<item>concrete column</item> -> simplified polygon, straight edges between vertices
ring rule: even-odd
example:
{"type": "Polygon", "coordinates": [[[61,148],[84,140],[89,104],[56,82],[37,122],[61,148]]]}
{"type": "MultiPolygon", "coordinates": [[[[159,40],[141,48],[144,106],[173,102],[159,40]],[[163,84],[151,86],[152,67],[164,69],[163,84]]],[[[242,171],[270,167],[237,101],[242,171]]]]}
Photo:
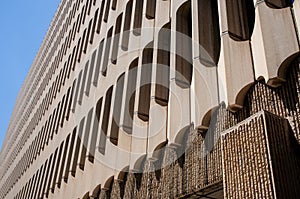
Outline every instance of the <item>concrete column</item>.
{"type": "MultiPolygon", "coordinates": [[[[193,28],[193,40],[192,38],[193,46],[193,76],[191,86],[191,122],[194,123],[195,127],[205,131],[209,125],[211,109],[219,104],[219,100],[218,91],[217,68],[217,63],[210,63],[209,67],[207,63],[206,67],[201,60],[201,57],[206,57],[210,59],[212,58],[211,56],[201,44],[199,37],[199,23],[209,23],[205,21],[210,19],[208,15],[207,18],[209,19],[202,18],[200,20],[198,16],[199,12],[204,12],[208,9],[207,7],[202,10],[198,10],[198,0],[193,0],[192,3],[193,28]]],[[[211,25],[215,25],[219,26],[219,24],[208,24],[211,25]]],[[[211,31],[207,30],[211,35],[211,31]]],[[[212,45],[214,43],[209,43],[212,45]]],[[[215,11],[218,12],[218,10],[215,11]]],[[[210,47],[213,48],[213,46],[210,47]]]]}
{"type": "MultiPolygon", "coordinates": [[[[163,85],[163,82],[157,82],[157,75],[159,75],[157,71],[157,67],[161,67],[165,71],[169,66],[162,65],[158,66],[159,63],[157,63],[159,48],[163,47],[158,42],[168,42],[166,41],[162,41],[162,38],[158,38],[160,33],[165,35],[170,33],[167,28],[164,28],[164,25],[170,21],[169,13],[170,1],[157,1],[156,6],[156,12],[154,32],[154,44],[152,72],[151,96],[149,116],[149,125],[148,146],[147,150],[148,154],[152,154],[155,148],[161,143],[167,141],[167,130],[168,108],[168,104],[163,106],[156,102],[156,91],[157,87],[156,84],[165,87],[168,85],[163,85]]],[[[161,78],[169,78],[165,76],[161,78]]],[[[159,49],[161,50],[166,50],[168,49],[159,49]]],[[[169,79],[166,80],[169,81],[169,79]]]]}
{"type": "Polygon", "coordinates": [[[148,122],[143,120],[138,117],[138,111],[139,103],[140,87],[139,87],[141,80],[141,74],[142,56],[142,52],[140,52],[139,65],[138,63],[137,72],[137,77],[136,92],[135,96],[134,113],[133,117],[132,138],[131,150],[130,159],[130,169],[134,169],[135,162],[139,159],[140,156],[146,154],[147,152],[147,147],[148,127],[148,122]]]}
{"type": "Polygon", "coordinates": [[[171,48],[170,63],[170,91],[168,111],[168,123],[167,130],[168,128],[167,137],[170,143],[173,143],[175,140],[176,134],[184,127],[189,125],[191,121],[190,118],[190,88],[183,88],[176,84],[176,13],[178,9],[181,5],[187,1],[182,2],[182,1],[177,0],[172,2],[172,10],[170,11],[171,19],[171,30],[175,30],[171,32],[171,45],[170,50],[171,48]]]}
{"type": "Polygon", "coordinates": [[[275,87],[279,86],[283,82],[285,81],[285,70],[288,65],[290,60],[287,58],[292,58],[295,53],[299,52],[299,45],[293,20],[291,9],[290,7],[283,8],[279,9],[275,9],[270,7],[263,1],[255,1],[253,2],[256,4],[255,9],[255,24],[253,34],[251,40],[253,54],[253,58],[255,73],[255,78],[264,77],[268,85],[275,87]]]}
{"type": "MultiPolygon", "coordinates": [[[[243,104],[244,96],[249,86],[254,80],[250,41],[241,39],[240,41],[233,39],[229,32],[229,22],[234,22],[234,19],[229,18],[228,11],[232,11],[233,13],[233,8],[229,8],[226,0],[219,0],[219,16],[220,20],[221,48],[220,58],[218,66],[218,76],[219,88],[220,102],[224,101],[227,106],[230,110],[235,111],[242,108],[243,104]]],[[[239,24],[233,24],[234,28],[242,29],[239,24]]]]}

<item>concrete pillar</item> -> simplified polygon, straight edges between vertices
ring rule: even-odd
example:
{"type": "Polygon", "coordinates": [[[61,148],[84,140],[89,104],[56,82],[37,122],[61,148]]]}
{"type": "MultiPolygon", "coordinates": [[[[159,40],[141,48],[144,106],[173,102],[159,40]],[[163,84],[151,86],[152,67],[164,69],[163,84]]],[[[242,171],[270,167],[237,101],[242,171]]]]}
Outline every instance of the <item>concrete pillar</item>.
{"type": "MultiPolygon", "coordinates": [[[[219,101],[218,91],[217,68],[217,64],[218,60],[213,60],[213,55],[209,53],[201,43],[200,40],[200,31],[199,23],[206,24],[206,20],[210,20],[207,22],[208,26],[216,25],[218,30],[219,24],[213,24],[214,21],[211,20],[210,16],[206,16],[207,18],[198,17],[199,12],[207,13],[206,10],[212,8],[207,12],[214,11],[212,7],[202,7],[203,10],[199,10],[199,1],[197,0],[193,0],[192,4],[193,26],[193,76],[191,86],[191,122],[194,123],[195,127],[206,131],[209,125],[210,117],[210,113],[212,108],[218,105],[219,101]],[[210,60],[213,61],[208,63],[205,65],[203,64],[204,60],[210,60]]],[[[214,46],[218,41],[212,39],[206,42],[210,44],[209,48],[215,50],[214,46]]],[[[214,28],[205,30],[208,31],[212,38],[214,37],[213,32],[209,30],[216,29],[214,28]]],[[[219,10],[215,10],[217,14],[219,10]]],[[[202,38],[207,40],[208,38],[202,38]]],[[[206,35],[201,35],[203,37],[206,35]]],[[[219,32],[216,33],[219,35],[219,32]]]]}
{"type": "Polygon", "coordinates": [[[154,47],[153,58],[151,88],[151,96],[149,116],[149,127],[148,142],[148,146],[147,150],[148,154],[152,154],[155,148],[161,143],[167,141],[167,130],[168,110],[168,106],[167,102],[158,102],[163,99],[158,99],[156,95],[157,90],[159,86],[166,91],[168,85],[163,85],[169,81],[167,74],[165,74],[169,68],[169,66],[162,63],[158,63],[158,56],[160,56],[158,53],[162,50],[169,51],[170,45],[167,38],[171,33],[169,27],[164,27],[170,20],[169,15],[170,9],[169,11],[170,1],[157,1],[156,6],[157,10],[156,11],[154,33],[154,47]],[[161,79],[157,76],[164,75],[161,79]],[[163,70],[163,74],[157,74],[162,72],[163,70]],[[163,45],[166,43],[167,46],[163,45]]]}
{"type": "Polygon", "coordinates": [[[170,63],[170,88],[168,112],[168,125],[167,130],[168,128],[167,136],[170,143],[174,142],[176,135],[181,129],[190,124],[191,120],[190,119],[190,87],[186,86],[185,88],[179,86],[176,82],[176,24],[176,17],[177,11],[183,3],[186,3],[187,1],[182,2],[182,1],[177,0],[172,2],[173,4],[171,12],[171,30],[175,30],[171,32],[171,45],[170,50],[171,48],[170,63]]]}
{"type": "MultiPolygon", "coordinates": [[[[241,10],[232,10],[236,7],[231,8],[229,5],[228,0],[219,0],[219,14],[220,20],[221,48],[220,61],[219,59],[218,69],[219,93],[221,102],[224,101],[227,106],[231,111],[235,111],[241,108],[243,105],[244,96],[249,86],[254,80],[253,68],[252,61],[251,50],[249,38],[245,37],[246,38],[238,39],[234,38],[230,32],[229,23],[231,23],[231,27],[233,30],[238,29],[242,32],[244,28],[239,24],[235,24],[237,20],[234,20],[234,18],[238,18],[233,13],[229,14],[228,12],[238,12],[241,10]]],[[[233,4],[237,4],[239,2],[234,0],[233,4]]],[[[243,18],[239,20],[243,20],[243,18]]]]}
{"type": "Polygon", "coordinates": [[[299,45],[294,24],[291,7],[277,9],[269,7],[265,1],[254,1],[255,5],[255,24],[253,33],[251,40],[255,73],[255,78],[264,77],[268,85],[275,87],[279,86],[283,82],[285,81],[285,71],[288,65],[290,60],[287,58],[292,58],[295,53],[299,52],[299,45]]]}

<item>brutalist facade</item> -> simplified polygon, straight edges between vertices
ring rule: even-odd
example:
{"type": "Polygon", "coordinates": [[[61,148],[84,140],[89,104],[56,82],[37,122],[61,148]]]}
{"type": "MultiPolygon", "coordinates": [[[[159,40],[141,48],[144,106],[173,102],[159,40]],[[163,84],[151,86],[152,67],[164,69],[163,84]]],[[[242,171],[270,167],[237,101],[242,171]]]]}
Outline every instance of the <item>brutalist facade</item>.
{"type": "Polygon", "coordinates": [[[0,179],[0,198],[84,198],[288,198],[299,198],[300,174],[300,61],[299,53],[300,1],[284,0],[91,0],[62,0],[59,6],[17,99],[0,157],[1,162],[0,179]]]}

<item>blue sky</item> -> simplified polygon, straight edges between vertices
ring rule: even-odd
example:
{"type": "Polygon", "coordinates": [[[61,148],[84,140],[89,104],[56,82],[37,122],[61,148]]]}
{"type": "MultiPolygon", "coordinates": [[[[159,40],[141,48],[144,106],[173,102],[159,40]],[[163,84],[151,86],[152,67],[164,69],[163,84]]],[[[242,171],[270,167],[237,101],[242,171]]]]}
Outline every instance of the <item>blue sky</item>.
{"type": "Polygon", "coordinates": [[[0,13],[0,58],[1,62],[0,79],[0,148],[2,147],[3,139],[4,139],[16,98],[32,63],[46,33],[52,19],[59,4],[60,0],[7,0],[1,2],[0,13]]]}

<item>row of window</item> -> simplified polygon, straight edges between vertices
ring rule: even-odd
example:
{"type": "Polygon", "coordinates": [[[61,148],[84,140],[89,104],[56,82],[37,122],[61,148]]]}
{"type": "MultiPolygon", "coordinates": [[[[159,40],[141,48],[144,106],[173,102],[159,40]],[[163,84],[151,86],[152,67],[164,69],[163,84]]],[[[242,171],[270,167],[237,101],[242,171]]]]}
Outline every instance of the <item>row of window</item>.
{"type": "MultiPolygon", "coordinates": [[[[55,58],[55,62],[52,63],[51,68],[50,68],[45,76],[41,85],[39,88],[38,93],[41,93],[37,99],[36,95],[32,104],[31,106],[33,110],[34,106],[42,95],[42,93],[51,80],[53,75],[54,75],[59,63],[57,60],[62,60],[62,57],[64,53],[65,55],[67,49],[67,45],[64,45],[65,46],[61,52],[59,56],[55,58]]],[[[40,120],[41,118],[41,110],[44,106],[40,106],[35,113],[27,128],[22,136],[23,138],[18,145],[19,146],[23,146],[25,142],[24,137],[25,137],[29,136],[30,132],[32,132],[35,128],[35,126],[39,123],[35,120],[40,120]]],[[[69,79],[70,75],[70,71],[69,68],[66,74],[67,67],[66,66],[67,62],[65,62],[64,67],[61,69],[58,77],[56,77],[56,81],[54,83],[55,85],[59,78],[60,82],[64,78],[63,82],[65,81],[66,75],[69,79]]],[[[71,37],[67,37],[64,42],[69,44],[68,45],[69,47],[71,43],[71,37]]],[[[76,5],[74,3],[73,12],[74,10],[73,15],[75,14],[76,7],[79,8],[79,0],[76,5]]],[[[11,165],[11,163],[16,158],[11,156],[10,160],[10,164],[7,165],[11,165]]],[[[26,121],[26,118],[28,119],[29,118],[29,114],[27,114],[27,117],[22,120],[22,121],[26,121]]],[[[91,2],[89,5],[89,9],[88,13],[89,15],[91,4],[91,2]]],[[[20,148],[16,149],[14,149],[19,151],[22,149],[20,148]]],[[[56,96],[56,91],[54,94],[54,99],[56,96]]],[[[47,99],[47,94],[44,99],[43,100],[47,99]]],[[[30,108],[29,112],[33,112],[30,108]]],[[[70,54],[68,62],[70,59],[71,55],[70,54]]],[[[50,104],[53,103],[51,99],[50,104]]],[[[42,73],[45,70],[41,70],[42,73]]],[[[75,62],[74,60],[74,66],[75,64],[76,60],[75,62]]],[[[51,92],[51,87],[49,91],[51,92]]],[[[72,35],[75,36],[75,33],[72,35]]],[[[15,154],[16,157],[16,153],[11,153],[15,154]]],[[[96,1],[94,1],[95,5],[96,1]]],[[[48,110],[48,106],[47,104],[47,108],[48,110]]],[[[61,38],[64,36],[60,37],[61,38]]],[[[59,89],[60,91],[60,86],[59,89]]],[[[44,111],[43,114],[44,116],[44,111]]]]}
{"type": "MultiPolygon", "coordinates": [[[[119,43],[121,38],[121,48],[127,51],[130,34],[125,31],[130,30],[133,0],[130,0],[126,6],[122,38],[117,36],[121,31],[121,25],[123,17],[122,12],[116,19],[114,38],[112,42],[110,38],[113,36],[113,26],[108,30],[105,42],[101,40],[98,50],[98,56],[96,51],[92,52],[91,63],[87,62],[83,70],[81,70],[77,79],[73,82],[75,102],[71,106],[71,110],[75,111],[76,107],[76,101],[81,105],[84,91],[88,97],[91,83],[97,86],[100,71],[106,77],[110,48],[112,48],[111,61],[113,64],[117,64],[118,50],[119,43]]],[[[82,58],[81,54],[87,52],[88,43],[93,43],[94,32],[100,32],[102,17],[104,13],[103,21],[107,21],[109,11],[110,3],[106,3],[105,14],[104,12],[104,2],[102,0],[99,14],[99,8],[95,11],[94,18],[90,20],[88,26],[83,32],[72,52],[60,71],[54,83],[49,90],[36,114],[37,116],[32,120],[22,136],[21,141],[18,145],[17,153],[12,153],[16,156],[22,148],[31,133],[35,128],[49,106],[60,90],[66,79],[70,77],[70,72],[75,70],[75,64],[82,58]]],[[[217,0],[208,2],[198,1],[199,35],[200,45],[204,47],[212,59],[208,59],[200,54],[200,60],[206,65],[217,65],[220,48],[220,44],[218,20],[217,0]],[[211,23],[201,23],[202,19],[206,19],[211,23]]],[[[237,12],[228,11],[228,20],[233,19],[229,24],[229,34],[234,39],[239,41],[250,39],[254,24],[253,1],[239,1],[227,0],[227,7],[231,7],[236,8],[237,12]]],[[[138,115],[141,120],[148,121],[149,115],[151,88],[150,84],[152,73],[151,66],[153,62],[153,43],[149,43],[143,51],[141,74],[141,83],[139,100],[138,115]]],[[[177,85],[184,88],[189,87],[192,79],[192,41],[178,36],[176,39],[176,69],[177,73],[176,82],[177,85]]],[[[191,4],[189,0],[179,8],[177,12],[176,31],[192,38],[192,23],[191,4]]],[[[109,115],[113,86],[107,90],[105,100],[104,113],[101,126],[101,130],[107,135],[109,115]]],[[[159,48],[157,63],[165,66],[170,64],[170,51],[161,49],[170,49],[170,43],[159,42],[159,45],[166,45],[159,48]]],[[[162,86],[158,84],[155,90],[155,98],[156,102],[162,105],[167,105],[169,92],[167,87],[162,86]]],[[[123,94],[124,73],[119,79],[115,87],[116,91],[115,102],[113,110],[120,110],[123,94]]],[[[112,123],[110,141],[115,144],[118,144],[118,129],[120,122],[120,113],[113,113],[114,122],[112,123]]],[[[132,119],[134,102],[130,96],[124,96],[130,105],[125,107],[126,112],[130,112],[131,117],[124,117],[124,126],[130,134],[131,125],[129,121],[132,119]]],[[[81,12],[73,26],[74,32],[79,32],[80,23],[84,23],[86,12],[89,14],[91,5],[87,3],[82,8],[81,12]]],[[[162,67],[158,67],[156,77],[158,82],[169,80],[169,71],[162,67]]],[[[71,39],[75,39],[75,34],[70,31],[63,49],[59,51],[60,58],[54,60],[62,60],[62,56],[66,53],[67,46],[71,46],[71,39]]],[[[57,111],[50,115],[49,120],[53,119],[55,115],[63,115],[61,106],[67,102],[71,92],[69,87],[67,96],[58,105],[57,111]]],[[[155,5],[149,3],[153,1],[148,0],[146,5],[147,9],[146,18],[151,19],[155,17],[155,5]]],[[[136,11],[134,17],[134,24],[140,24],[135,26],[134,34],[140,34],[139,29],[141,26],[141,18],[142,12],[136,11]]],[[[170,33],[161,32],[159,35],[162,41],[170,41],[170,33]]],[[[102,153],[105,152],[105,139],[102,138],[99,145],[102,153]]],[[[50,75],[49,82],[59,63],[52,65],[50,75]]],[[[136,9],[143,6],[143,1],[136,1],[136,9]]],[[[111,9],[116,9],[117,1],[112,1],[111,9]]],[[[136,59],[130,67],[135,68],[138,62],[136,59]]],[[[170,29],[170,24],[166,24],[163,29],[170,29]]],[[[132,80],[136,81],[136,74],[133,74],[132,80]]],[[[134,93],[135,87],[131,87],[132,91],[128,92],[134,93]]],[[[135,85],[134,81],[127,84],[135,85]]],[[[65,105],[64,112],[68,110],[65,105]]],[[[129,74],[134,73],[133,69],[129,74]]],[[[164,85],[169,85],[166,81],[164,85]]],[[[40,99],[35,98],[36,102],[40,99]]]]}
{"type": "MultiPolygon", "coordinates": [[[[62,15],[61,13],[63,8],[66,2],[67,1],[62,1],[61,5],[54,19],[56,23],[51,26],[49,30],[52,34],[51,38],[48,44],[47,48],[43,48],[45,54],[48,49],[50,49],[51,43],[53,42],[54,36],[59,36],[61,36],[57,38],[62,38],[62,30],[59,35],[56,34],[61,25],[61,22],[64,18],[68,9],[70,6],[71,2],[69,0],[67,8],[66,6],[62,15]],[[60,17],[60,19],[58,22],[58,17],[60,17]]],[[[31,113],[34,107],[39,99],[40,96],[35,96],[33,102],[34,103],[28,103],[26,104],[30,104],[30,108],[27,108],[27,112],[23,111],[21,112],[24,113],[24,116],[21,114],[16,115],[16,120],[21,122],[18,127],[17,130],[19,132],[23,129],[23,126],[26,122],[30,115],[29,113],[31,113]]],[[[52,71],[47,73],[46,77],[48,77],[48,79],[45,77],[37,93],[42,93],[48,83],[49,83],[49,73],[53,74],[53,69],[52,71]]],[[[47,57],[47,64],[43,65],[42,63],[36,64],[43,66],[40,71],[38,78],[40,79],[45,72],[43,71],[46,71],[46,67],[49,63],[51,58],[47,57]]],[[[28,97],[23,100],[28,102],[32,94],[33,91],[29,92],[27,89],[25,93],[28,93],[28,97]]],[[[79,6],[79,0],[74,4],[72,12],[73,10],[74,12],[72,13],[75,13],[76,7],[76,5],[79,6]]],[[[32,86],[34,87],[32,88],[36,88],[38,84],[36,81],[32,86]]],[[[38,73],[37,71],[34,71],[34,75],[38,73]]],[[[10,161],[15,158],[10,157],[10,161]]],[[[13,132],[17,131],[14,129],[12,129],[13,132]]],[[[19,133],[15,133],[16,137],[19,133]]],[[[55,42],[56,46],[57,45],[59,43],[55,42]]],[[[43,53],[42,57],[46,56],[43,53]]],[[[37,70],[41,67],[37,67],[36,70],[37,70]]],[[[69,22],[71,19],[69,15],[69,17],[69,22]]],[[[21,110],[20,107],[19,110],[21,110]]],[[[65,23],[64,26],[65,28],[65,23]]],[[[49,32],[48,35],[50,34],[49,32]]],[[[52,53],[53,54],[54,50],[52,53]]],[[[40,52],[39,55],[41,54],[40,52]]],[[[31,82],[34,80],[30,81],[31,82]]],[[[11,153],[14,154],[16,153],[11,153]]]]}
{"type": "Polygon", "coordinates": [[[73,87],[69,87],[67,92],[62,99],[58,104],[57,108],[55,108],[53,112],[43,126],[24,154],[21,159],[13,170],[12,173],[6,181],[5,186],[1,187],[1,193],[7,193],[12,187],[21,177],[27,170],[33,162],[40,154],[43,149],[47,146],[54,137],[54,131],[56,135],[60,129],[64,126],[65,120],[69,120],[69,114],[72,101],[72,93],[73,87]]]}

